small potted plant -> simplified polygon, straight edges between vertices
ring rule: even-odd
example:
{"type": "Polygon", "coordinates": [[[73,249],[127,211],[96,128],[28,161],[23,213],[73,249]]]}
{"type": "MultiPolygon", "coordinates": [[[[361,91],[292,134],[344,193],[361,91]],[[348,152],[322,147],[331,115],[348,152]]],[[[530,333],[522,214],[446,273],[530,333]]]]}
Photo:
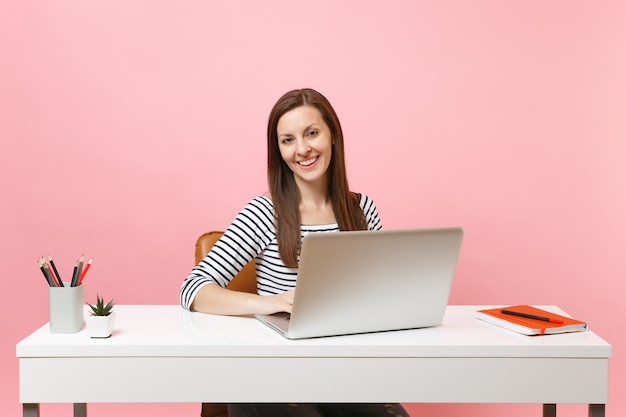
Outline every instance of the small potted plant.
{"type": "Polygon", "coordinates": [[[91,338],[108,338],[112,334],[115,318],[115,313],[113,310],[114,302],[112,300],[105,304],[103,299],[97,294],[97,301],[95,305],[87,304],[91,310],[90,314],[86,318],[86,324],[87,332],[91,338]]]}

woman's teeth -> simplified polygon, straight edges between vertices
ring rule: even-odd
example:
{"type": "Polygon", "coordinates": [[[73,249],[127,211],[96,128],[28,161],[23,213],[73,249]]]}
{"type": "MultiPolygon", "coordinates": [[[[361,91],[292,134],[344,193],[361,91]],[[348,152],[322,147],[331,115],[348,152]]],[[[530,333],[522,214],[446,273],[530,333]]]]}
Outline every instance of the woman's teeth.
{"type": "Polygon", "coordinates": [[[299,162],[300,165],[304,166],[308,166],[314,163],[317,159],[317,157],[316,157],[308,160],[299,162]]]}

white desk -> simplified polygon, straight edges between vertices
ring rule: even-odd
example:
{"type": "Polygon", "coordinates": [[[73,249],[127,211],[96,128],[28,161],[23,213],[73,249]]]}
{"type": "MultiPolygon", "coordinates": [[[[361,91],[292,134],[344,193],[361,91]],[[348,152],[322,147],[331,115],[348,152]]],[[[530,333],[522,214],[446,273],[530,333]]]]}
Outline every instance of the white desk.
{"type": "MultiPolygon", "coordinates": [[[[544,403],[544,415],[555,416],[557,403],[589,403],[589,416],[604,417],[608,394],[608,362],[612,346],[592,332],[534,337],[527,337],[486,324],[474,318],[474,311],[488,306],[448,306],[443,325],[434,328],[294,341],[287,340],[253,318],[215,316],[184,311],[180,306],[126,306],[118,305],[115,334],[109,339],[90,339],[84,331],[68,335],[50,334],[47,324],[17,344],[20,378],[19,394],[25,417],[39,416],[39,403],[73,402],[75,416],[86,416],[86,402],[382,402],[483,403],[544,403]]],[[[557,307],[542,307],[563,314],[557,307]]]]}

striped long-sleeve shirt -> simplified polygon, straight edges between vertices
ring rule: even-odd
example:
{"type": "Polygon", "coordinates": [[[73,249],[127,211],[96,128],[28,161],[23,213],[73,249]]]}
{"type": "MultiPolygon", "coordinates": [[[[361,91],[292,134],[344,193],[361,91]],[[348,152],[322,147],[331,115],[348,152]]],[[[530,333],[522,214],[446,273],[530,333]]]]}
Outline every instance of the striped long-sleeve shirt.
{"type": "MultiPolygon", "coordinates": [[[[180,291],[180,302],[185,309],[189,309],[199,289],[204,285],[215,284],[225,287],[240,270],[252,259],[256,259],[257,290],[259,295],[268,295],[277,294],[295,288],[297,272],[297,268],[290,268],[284,265],[279,255],[274,222],[274,210],[272,201],[268,197],[260,196],[251,200],[237,216],[206,256],[191,272],[183,282],[180,291]]],[[[360,205],[365,215],[369,230],[380,230],[382,226],[375,204],[367,195],[361,194],[360,205]]],[[[340,231],[337,223],[318,225],[301,225],[301,240],[309,233],[340,231]]]]}

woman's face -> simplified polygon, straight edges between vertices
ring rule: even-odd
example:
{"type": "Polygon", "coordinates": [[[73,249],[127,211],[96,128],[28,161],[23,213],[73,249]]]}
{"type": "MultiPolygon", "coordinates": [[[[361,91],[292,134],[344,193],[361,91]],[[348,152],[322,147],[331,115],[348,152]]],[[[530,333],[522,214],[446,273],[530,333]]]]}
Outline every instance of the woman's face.
{"type": "Polygon", "coordinates": [[[326,175],[332,156],[332,139],[329,127],[325,123],[321,114],[315,107],[305,105],[294,109],[286,113],[278,120],[277,129],[278,145],[282,158],[293,172],[297,184],[309,183],[311,184],[319,182],[325,185],[326,175]]]}

